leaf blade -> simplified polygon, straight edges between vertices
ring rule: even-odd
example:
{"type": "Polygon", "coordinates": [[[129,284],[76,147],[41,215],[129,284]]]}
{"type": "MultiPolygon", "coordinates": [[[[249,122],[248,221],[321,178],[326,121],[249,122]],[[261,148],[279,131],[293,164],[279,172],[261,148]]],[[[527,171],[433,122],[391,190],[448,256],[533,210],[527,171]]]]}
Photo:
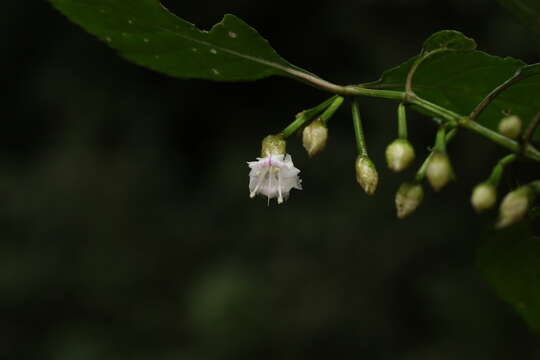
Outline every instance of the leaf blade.
{"type": "Polygon", "coordinates": [[[540,238],[532,236],[528,224],[520,224],[504,230],[492,230],[486,233],[478,249],[478,264],[486,279],[502,299],[512,305],[519,314],[527,323],[532,330],[539,332],[540,328],[540,274],[540,238]]]}
{"type": "Polygon", "coordinates": [[[209,31],[200,30],[194,25],[174,15],[157,0],[133,0],[128,2],[121,0],[49,0],[53,5],[71,20],[106,42],[128,60],[162,73],[181,78],[196,78],[223,81],[246,81],[260,79],[274,75],[294,77],[293,72],[309,73],[291,64],[281,57],[257,31],[236,16],[228,14],[209,31]]]}
{"type": "MultiPolygon", "coordinates": [[[[463,36],[459,41],[460,33],[444,31],[430,36],[426,41],[421,55],[414,57],[395,67],[384,72],[379,80],[362,85],[372,88],[404,91],[408,73],[421,58],[421,65],[416,69],[412,83],[412,90],[422,98],[460,114],[466,116],[494,89],[519,73],[514,82],[494,99],[476,121],[495,131],[504,112],[508,111],[521,117],[525,126],[529,123],[540,110],[540,96],[530,96],[540,92],[540,64],[528,65],[518,59],[497,57],[475,49],[474,41],[463,36]],[[445,51],[449,48],[447,40],[458,39],[457,45],[453,45],[451,51],[445,51]]],[[[534,135],[533,140],[540,140],[540,133],[534,135]]],[[[425,113],[430,116],[434,114],[425,113]]]]}
{"type": "Polygon", "coordinates": [[[465,35],[460,32],[453,30],[442,30],[433,34],[426,39],[423,45],[423,53],[427,53],[439,50],[456,51],[468,51],[475,50],[477,45],[475,41],[471,38],[466,37],[465,35]]]}

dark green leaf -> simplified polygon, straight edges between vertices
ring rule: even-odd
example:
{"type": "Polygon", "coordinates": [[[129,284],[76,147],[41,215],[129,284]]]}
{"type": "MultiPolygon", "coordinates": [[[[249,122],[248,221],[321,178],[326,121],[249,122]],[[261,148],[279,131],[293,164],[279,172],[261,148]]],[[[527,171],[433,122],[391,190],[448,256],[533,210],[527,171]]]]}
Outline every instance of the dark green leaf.
{"type": "Polygon", "coordinates": [[[518,312],[533,330],[540,331],[540,238],[531,236],[527,224],[520,224],[507,229],[488,232],[484,238],[478,253],[479,265],[485,276],[501,298],[513,305],[518,312]]]}
{"type": "MultiPolygon", "coordinates": [[[[540,110],[540,75],[540,64],[528,66],[519,60],[508,57],[504,58],[493,56],[477,50],[473,50],[473,43],[465,40],[454,42],[450,41],[446,47],[451,48],[463,49],[442,52],[425,59],[418,68],[413,79],[413,92],[425,99],[463,115],[467,115],[494,89],[517,74],[521,73],[510,87],[501,93],[486,109],[476,121],[494,130],[505,112],[510,112],[521,117],[526,126],[540,110]]],[[[369,87],[398,90],[404,90],[407,75],[418,57],[414,57],[402,64],[383,73],[379,81],[365,85],[369,87]]],[[[445,44],[445,40],[448,36],[447,32],[439,32],[426,41],[426,49],[436,50],[436,44],[445,44]]],[[[536,132],[534,139],[540,140],[540,132],[536,132]]]]}
{"type": "Polygon", "coordinates": [[[473,50],[476,49],[476,42],[472,39],[467,37],[461,33],[457,31],[451,30],[444,30],[435,33],[430,36],[424,43],[423,48],[423,52],[426,53],[432,52],[438,50],[463,51],[473,50]]]}
{"type": "Polygon", "coordinates": [[[499,2],[502,5],[512,13],[530,30],[537,35],[540,40],[540,1],[536,0],[499,0],[499,2]]]}
{"type": "Polygon", "coordinates": [[[254,80],[274,75],[290,76],[291,71],[304,71],[290,64],[276,53],[265,39],[260,36],[255,29],[233,15],[227,15],[208,32],[197,29],[194,25],[176,16],[163,7],[161,3],[157,0],[49,0],[53,5],[70,19],[106,42],[131,61],[169,75],[184,78],[199,78],[225,81],[254,80]]]}

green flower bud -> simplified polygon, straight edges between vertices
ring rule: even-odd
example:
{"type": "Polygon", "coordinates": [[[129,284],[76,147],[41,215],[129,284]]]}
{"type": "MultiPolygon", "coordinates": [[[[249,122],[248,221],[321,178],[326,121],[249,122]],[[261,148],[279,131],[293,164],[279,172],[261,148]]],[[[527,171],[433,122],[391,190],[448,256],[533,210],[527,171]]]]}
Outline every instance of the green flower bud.
{"type": "Polygon", "coordinates": [[[444,187],[453,177],[453,172],[451,164],[449,159],[447,155],[443,153],[439,152],[435,152],[431,157],[427,166],[426,175],[430,183],[436,192],[444,187]]]}
{"type": "Polygon", "coordinates": [[[506,195],[502,201],[499,210],[499,219],[496,225],[497,228],[503,228],[518,222],[524,218],[527,213],[534,196],[534,190],[529,186],[522,186],[506,195]]]}
{"type": "Polygon", "coordinates": [[[388,166],[391,170],[398,172],[404,170],[411,164],[415,157],[415,153],[414,149],[408,140],[404,139],[397,139],[387,146],[386,151],[386,158],[388,166]]]}
{"type": "Polygon", "coordinates": [[[316,119],[309,125],[304,128],[303,133],[303,145],[310,157],[313,156],[325,148],[328,135],[328,130],[326,126],[322,120],[316,119]]]}
{"type": "Polygon", "coordinates": [[[514,115],[504,117],[499,123],[498,128],[499,133],[509,138],[514,139],[518,137],[522,130],[522,121],[518,116],[514,115]]]}
{"type": "Polygon", "coordinates": [[[421,203],[423,199],[424,194],[423,189],[421,185],[417,183],[403,183],[399,188],[396,194],[395,199],[395,203],[397,211],[397,218],[402,219],[412,214],[421,203]]]}
{"type": "Polygon", "coordinates": [[[267,157],[271,155],[282,155],[286,153],[286,142],[281,136],[277,135],[267,135],[262,141],[261,153],[261,157],[267,157]]]}
{"type": "Polygon", "coordinates": [[[473,190],[471,197],[471,203],[474,209],[479,213],[492,208],[495,204],[497,199],[497,192],[495,186],[487,182],[485,182],[477,185],[473,190]]]}
{"type": "Polygon", "coordinates": [[[378,181],[378,174],[372,161],[366,156],[359,155],[356,160],[355,164],[356,176],[356,180],[367,194],[370,195],[374,194],[377,187],[378,181]]]}

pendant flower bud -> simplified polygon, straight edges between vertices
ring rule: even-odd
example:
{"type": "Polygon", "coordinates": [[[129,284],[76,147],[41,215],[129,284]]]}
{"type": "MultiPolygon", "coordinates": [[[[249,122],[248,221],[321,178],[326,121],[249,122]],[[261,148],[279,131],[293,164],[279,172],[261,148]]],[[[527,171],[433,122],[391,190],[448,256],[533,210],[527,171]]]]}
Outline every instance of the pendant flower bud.
{"type": "Polygon", "coordinates": [[[453,172],[451,164],[449,159],[447,155],[443,153],[439,152],[435,152],[431,157],[427,166],[426,175],[430,183],[436,192],[444,187],[453,177],[453,172]]]}
{"type": "Polygon", "coordinates": [[[497,228],[503,228],[518,222],[525,217],[535,194],[533,190],[530,186],[523,186],[507,194],[502,201],[499,210],[499,219],[496,225],[497,228]]]}
{"type": "Polygon", "coordinates": [[[324,150],[328,136],[328,130],[325,124],[321,119],[317,119],[303,129],[303,145],[310,157],[314,155],[323,150],[324,150]]]}
{"type": "Polygon", "coordinates": [[[495,186],[488,182],[484,182],[477,185],[473,190],[471,197],[471,203],[474,209],[479,213],[491,209],[495,205],[497,198],[497,192],[495,186]]]}
{"type": "Polygon", "coordinates": [[[504,117],[499,123],[498,128],[499,133],[509,138],[514,139],[518,137],[522,130],[522,121],[518,116],[514,115],[504,117]]]}
{"type": "Polygon", "coordinates": [[[415,157],[415,153],[414,149],[408,140],[404,139],[397,139],[387,146],[386,151],[386,157],[387,163],[389,168],[394,171],[399,172],[407,168],[411,164],[415,157]]]}
{"type": "Polygon", "coordinates": [[[286,141],[279,135],[267,135],[262,141],[261,151],[261,155],[263,158],[267,157],[271,155],[284,155],[286,152],[286,141]]]}
{"type": "Polygon", "coordinates": [[[269,202],[271,198],[277,198],[278,205],[282,203],[288,198],[290,190],[294,188],[300,190],[302,189],[301,180],[298,175],[300,170],[295,167],[289,154],[271,155],[261,158],[257,158],[257,161],[247,163],[251,170],[249,174],[250,180],[249,182],[250,196],[252,198],[259,194],[266,196],[269,202]]]}
{"type": "Polygon", "coordinates": [[[378,174],[372,161],[367,156],[359,155],[356,160],[355,165],[356,175],[356,179],[363,189],[368,195],[373,195],[377,187],[378,181],[378,174]]]}
{"type": "Polygon", "coordinates": [[[403,183],[399,188],[396,194],[395,198],[395,202],[397,213],[397,218],[402,219],[412,214],[421,203],[423,199],[424,193],[423,189],[421,185],[417,183],[403,183]]]}

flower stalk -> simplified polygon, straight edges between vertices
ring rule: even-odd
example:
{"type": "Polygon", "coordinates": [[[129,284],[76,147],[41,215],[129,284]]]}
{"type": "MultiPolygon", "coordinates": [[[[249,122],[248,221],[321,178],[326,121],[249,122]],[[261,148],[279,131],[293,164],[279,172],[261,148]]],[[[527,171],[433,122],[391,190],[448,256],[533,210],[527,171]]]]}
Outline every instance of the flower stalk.
{"type": "Polygon", "coordinates": [[[358,103],[357,99],[353,99],[351,102],[351,108],[353,123],[358,155],[363,156],[368,156],[367,146],[365,140],[363,128],[359,110],[358,103]]]}
{"type": "Polygon", "coordinates": [[[334,104],[337,102],[341,105],[342,100],[343,101],[342,97],[336,95],[330,98],[318,105],[310,109],[305,110],[299,113],[296,117],[294,121],[290,123],[287,127],[280,132],[280,136],[285,139],[293,134],[307,122],[311,120],[328,108],[332,107],[332,112],[330,116],[340,107],[338,105],[336,109],[334,104]],[[341,102],[337,100],[341,98],[341,102]]]}

